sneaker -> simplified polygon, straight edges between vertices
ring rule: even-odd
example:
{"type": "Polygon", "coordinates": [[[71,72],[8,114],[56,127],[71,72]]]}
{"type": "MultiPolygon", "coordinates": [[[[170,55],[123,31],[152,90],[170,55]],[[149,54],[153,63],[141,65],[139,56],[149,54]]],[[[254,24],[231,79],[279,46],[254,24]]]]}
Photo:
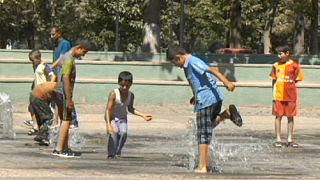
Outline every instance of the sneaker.
{"type": "Polygon", "coordinates": [[[39,142],[40,147],[41,146],[49,146],[50,144],[49,140],[43,139],[39,142]]]}
{"type": "Polygon", "coordinates": [[[32,120],[26,120],[22,122],[24,123],[24,124],[28,126],[33,127],[34,125],[32,120]]]}
{"type": "Polygon", "coordinates": [[[38,134],[34,139],[34,141],[41,142],[42,140],[42,139],[38,134]]]}
{"type": "Polygon", "coordinates": [[[54,149],[52,155],[57,156],[59,156],[59,158],[62,153],[61,151],[56,151],[58,150],[54,149]]]}
{"type": "Polygon", "coordinates": [[[38,134],[38,130],[37,129],[32,128],[28,131],[27,135],[28,134],[29,136],[36,135],[38,134]]]}
{"type": "Polygon", "coordinates": [[[69,128],[72,129],[78,129],[79,127],[73,124],[71,124],[69,128]]]}
{"type": "Polygon", "coordinates": [[[71,148],[68,148],[65,152],[69,153],[74,155],[74,157],[80,157],[82,153],[80,152],[73,151],[71,148]]]}
{"type": "Polygon", "coordinates": [[[117,157],[114,155],[109,155],[108,154],[107,159],[115,159],[117,157]]]}
{"type": "Polygon", "coordinates": [[[243,126],[242,125],[242,120],[241,116],[237,110],[236,106],[232,104],[230,106],[229,104],[230,119],[233,123],[239,127],[243,126]]]}
{"type": "Polygon", "coordinates": [[[52,155],[65,158],[73,158],[74,156],[75,155],[71,152],[61,151],[54,150],[52,154],[52,155]]]}

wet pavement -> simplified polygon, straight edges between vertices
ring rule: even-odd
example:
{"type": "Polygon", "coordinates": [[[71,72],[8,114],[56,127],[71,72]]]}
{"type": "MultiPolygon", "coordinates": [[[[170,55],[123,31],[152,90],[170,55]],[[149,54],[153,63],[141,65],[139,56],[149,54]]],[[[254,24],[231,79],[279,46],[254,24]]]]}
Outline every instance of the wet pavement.
{"type": "MultiPolygon", "coordinates": [[[[130,115],[128,139],[123,150],[121,159],[107,159],[106,136],[105,123],[103,119],[103,111],[104,105],[96,106],[79,105],[80,129],[70,131],[73,136],[72,149],[82,153],[81,157],[69,159],[55,157],[51,155],[53,147],[40,146],[33,141],[33,136],[27,136],[28,127],[22,121],[30,118],[23,105],[15,105],[14,114],[14,121],[16,133],[16,140],[0,139],[0,177],[6,179],[19,179],[23,178],[36,179],[167,179],[305,179],[320,179],[320,126],[316,115],[306,117],[307,113],[296,118],[296,124],[295,138],[301,146],[300,148],[274,148],[273,116],[269,115],[268,108],[260,108],[259,113],[255,115],[251,113],[252,107],[239,107],[245,121],[243,127],[239,128],[228,121],[218,126],[215,130],[215,138],[210,146],[210,164],[211,172],[207,174],[195,174],[192,170],[197,161],[196,156],[197,150],[193,134],[193,121],[194,115],[190,106],[181,106],[179,110],[170,106],[137,106],[145,112],[150,112],[155,116],[152,122],[146,122],[138,117],[130,115]]],[[[283,119],[283,142],[285,142],[286,128],[286,119],[283,119]]]]}

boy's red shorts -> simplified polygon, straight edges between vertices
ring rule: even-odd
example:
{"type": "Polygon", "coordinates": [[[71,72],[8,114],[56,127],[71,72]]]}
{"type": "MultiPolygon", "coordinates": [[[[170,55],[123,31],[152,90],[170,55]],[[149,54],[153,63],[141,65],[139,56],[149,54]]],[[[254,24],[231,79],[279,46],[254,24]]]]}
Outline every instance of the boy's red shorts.
{"type": "Polygon", "coordinates": [[[273,115],[278,116],[283,116],[292,117],[297,115],[297,102],[295,101],[274,101],[273,104],[273,115]]]}

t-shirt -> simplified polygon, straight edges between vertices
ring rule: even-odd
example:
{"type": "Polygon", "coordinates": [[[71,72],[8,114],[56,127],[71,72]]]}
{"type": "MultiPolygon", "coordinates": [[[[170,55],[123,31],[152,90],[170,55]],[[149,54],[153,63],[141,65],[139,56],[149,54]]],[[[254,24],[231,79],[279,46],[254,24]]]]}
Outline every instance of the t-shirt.
{"type": "Polygon", "coordinates": [[[195,97],[195,109],[194,109],[196,112],[204,108],[212,105],[218,102],[223,100],[223,95],[219,88],[215,77],[212,73],[208,72],[209,67],[210,66],[200,59],[192,55],[190,55],[184,65],[184,69],[185,75],[194,93],[195,97]]]}
{"type": "Polygon", "coordinates": [[[51,80],[53,73],[52,69],[46,64],[42,63],[40,64],[39,64],[35,70],[35,86],[39,86],[38,85],[51,80]]]}
{"type": "MultiPolygon", "coordinates": [[[[53,63],[58,60],[61,56],[68,52],[71,48],[71,46],[70,42],[64,39],[62,39],[55,48],[54,50],[53,57],[53,63]]],[[[61,71],[62,65],[58,64],[60,65],[54,69],[56,76],[57,74],[58,79],[62,78],[61,77],[61,71]]]]}
{"type": "Polygon", "coordinates": [[[273,80],[274,78],[275,82],[273,89],[273,99],[277,101],[296,101],[297,99],[297,89],[296,85],[297,81],[302,81],[304,77],[303,76],[302,70],[300,68],[299,64],[292,60],[286,61],[288,62],[282,63],[278,62],[274,64],[270,75],[273,80]]]}
{"type": "Polygon", "coordinates": [[[54,62],[62,55],[69,51],[71,49],[71,45],[70,42],[64,39],[62,40],[61,40],[57,46],[56,46],[54,50],[53,61],[54,62]]]}
{"type": "Polygon", "coordinates": [[[61,78],[62,86],[64,86],[63,77],[65,75],[69,75],[71,79],[71,86],[73,89],[76,77],[76,72],[75,59],[76,58],[71,55],[71,50],[65,54],[64,57],[62,67],[61,74],[61,78]]]}

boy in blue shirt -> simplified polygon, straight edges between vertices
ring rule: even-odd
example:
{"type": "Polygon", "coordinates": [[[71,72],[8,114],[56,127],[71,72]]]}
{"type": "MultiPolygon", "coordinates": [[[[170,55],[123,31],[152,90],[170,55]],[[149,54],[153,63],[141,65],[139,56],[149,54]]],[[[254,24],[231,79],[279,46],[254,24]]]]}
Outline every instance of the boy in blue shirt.
{"type": "Polygon", "coordinates": [[[176,66],[184,69],[185,75],[193,92],[193,96],[190,100],[191,104],[195,105],[194,110],[196,113],[197,131],[197,135],[199,147],[199,161],[198,168],[194,171],[197,173],[208,173],[208,155],[209,145],[212,138],[212,129],[216,127],[218,124],[226,119],[231,119],[238,127],[242,126],[242,119],[234,104],[220,114],[223,99],[223,95],[218,86],[216,78],[223,82],[224,86],[230,91],[234,91],[235,85],[226,79],[226,77],[213,67],[210,66],[200,59],[186,52],[183,48],[175,46],[169,46],[167,53],[167,59],[171,61],[176,66]]]}

